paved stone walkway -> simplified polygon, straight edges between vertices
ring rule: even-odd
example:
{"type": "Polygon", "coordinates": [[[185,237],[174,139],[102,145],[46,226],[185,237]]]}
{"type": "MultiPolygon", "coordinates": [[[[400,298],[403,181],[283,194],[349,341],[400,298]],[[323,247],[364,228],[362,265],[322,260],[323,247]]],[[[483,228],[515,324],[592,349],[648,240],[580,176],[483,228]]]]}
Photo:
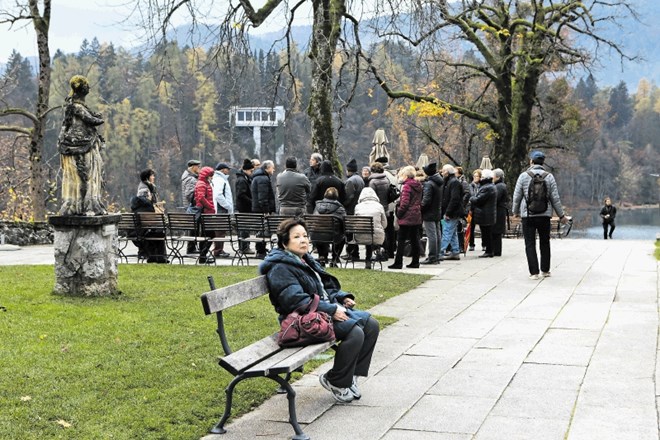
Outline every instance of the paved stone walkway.
{"type": "MultiPolygon", "coordinates": [[[[305,375],[296,383],[298,416],[305,432],[314,440],[356,439],[361,440],[566,439],[631,440],[659,439],[658,414],[658,319],[659,265],[653,257],[653,242],[608,240],[603,241],[565,239],[552,241],[552,277],[537,281],[528,280],[522,240],[504,240],[504,258],[476,259],[478,252],[469,252],[466,259],[414,271],[434,274],[433,280],[373,308],[372,313],[396,317],[400,320],[382,331],[373,361],[371,375],[361,383],[362,399],[346,405],[337,404],[318,382],[318,375],[331,367],[329,363],[305,375]]],[[[285,439],[294,434],[289,424],[285,395],[276,395],[258,408],[229,424],[225,436],[207,435],[203,440],[262,439],[285,439]]],[[[47,246],[0,252],[0,264],[53,264],[47,246]]],[[[224,408],[217,408],[218,419],[224,408]]],[[[218,421],[209,419],[209,427],[218,421]]]]}

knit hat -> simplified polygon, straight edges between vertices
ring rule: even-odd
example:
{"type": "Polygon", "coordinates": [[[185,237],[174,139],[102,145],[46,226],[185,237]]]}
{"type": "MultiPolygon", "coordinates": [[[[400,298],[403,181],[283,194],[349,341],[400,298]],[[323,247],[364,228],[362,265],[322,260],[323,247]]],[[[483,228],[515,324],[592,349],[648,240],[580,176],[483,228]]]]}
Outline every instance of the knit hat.
{"type": "Polygon", "coordinates": [[[229,169],[230,167],[227,163],[221,162],[216,165],[215,169],[219,171],[225,169],[229,169]]]}
{"type": "Polygon", "coordinates": [[[197,166],[201,165],[201,162],[198,160],[196,160],[192,159],[194,160],[189,160],[187,163],[187,167],[191,167],[197,165],[197,166]]]}
{"type": "Polygon", "coordinates": [[[385,156],[381,156],[383,157],[376,158],[375,161],[376,162],[384,164],[387,164],[388,162],[388,158],[385,156]]]}
{"type": "Polygon", "coordinates": [[[251,159],[244,159],[242,167],[242,170],[251,170],[255,168],[253,163],[251,159]]]}
{"type": "Polygon", "coordinates": [[[346,165],[347,172],[348,171],[353,172],[357,172],[358,166],[357,168],[357,163],[355,159],[351,159],[346,165]]]}
{"type": "Polygon", "coordinates": [[[434,162],[433,162],[422,168],[424,172],[427,176],[431,176],[436,174],[437,172],[437,164],[434,162]]]}

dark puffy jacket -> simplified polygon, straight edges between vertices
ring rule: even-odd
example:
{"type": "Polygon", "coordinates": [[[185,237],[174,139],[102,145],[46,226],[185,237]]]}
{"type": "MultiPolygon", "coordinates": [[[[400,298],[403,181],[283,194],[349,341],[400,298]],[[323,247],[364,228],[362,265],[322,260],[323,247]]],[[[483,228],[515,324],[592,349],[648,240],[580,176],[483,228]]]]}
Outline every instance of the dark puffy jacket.
{"type": "Polygon", "coordinates": [[[343,205],[336,200],[334,200],[325,198],[316,202],[314,214],[323,214],[332,215],[340,220],[341,226],[338,230],[335,230],[333,235],[322,235],[317,233],[312,239],[315,240],[328,241],[332,240],[336,243],[342,242],[344,238],[344,218],[346,215],[346,211],[343,205]]]}
{"type": "Polygon", "coordinates": [[[497,192],[496,211],[497,209],[495,227],[493,232],[497,234],[504,234],[506,231],[506,221],[508,213],[508,190],[505,181],[501,180],[494,184],[497,192]]]}
{"type": "Polygon", "coordinates": [[[453,175],[449,175],[445,180],[443,195],[442,209],[443,215],[451,219],[459,218],[465,216],[462,205],[462,198],[463,188],[461,182],[453,175]]]}
{"type": "Polygon", "coordinates": [[[388,196],[390,181],[385,173],[372,173],[369,177],[369,187],[373,189],[378,197],[380,202],[383,206],[386,213],[388,212],[388,196]]]}
{"type": "Polygon", "coordinates": [[[345,185],[345,189],[346,197],[343,203],[346,208],[347,214],[353,215],[356,206],[361,192],[364,187],[364,181],[362,177],[357,174],[353,174],[346,180],[345,185]]]}
{"type": "Polygon", "coordinates": [[[422,212],[423,221],[432,221],[437,222],[442,219],[442,200],[444,185],[444,180],[439,174],[435,174],[427,178],[423,185],[422,212]]]}
{"type": "Polygon", "coordinates": [[[276,208],[274,192],[271,182],[271,176],[262,168],[258,168],[253,174],[251,186],[252,198],[252,213],[274,213],[276,208]]]}
{"type": "Polygon", "coordinates": [[[236,193],[235,208],[237,212],[246,213],[252,212],[252,206],[251,177],[246,174],[242,169],[236,173],[236,180],[235,187],[236,193]]]}
{"type": "Polygon", "coordinates": [[[495,225],[496,221],[497,203],[497,191],[491,180],[493,179],[481,179],[476,196],[471,196],[470,203],[472,207],[474,223],[481,225],[495,225]]]}
{"type": "Polygon", "coordinates": [[[396,213],[399,225],[408,226],[422,225],[421,205],[422,201],[422,187],[421,183],[413,178],[408,178],[403,183],[396,213]]]}
{"type": "Polygon", "coordinates": [[[312,189],[307,202],[307,209],[309,213],[314,211],[316,202],[323,199],[326,190],[331,187],[336,188],[339,194],[338,202],[343,203],[345,199],[345,184],[337,177],[333,173],[332,167],[330,161],[323,161],[320,166],[321,174],[316,180],[315,184],[312,185],[312,189]]]}
{"type": "MultiPolygon", "coordinates": [[[[336,311],[337,305],[347,298],[355,299],[353,295],[342,290],[339,281],[333,276],[325,271],[315,259],[309,253],[303,256],[305,264],[299,258],[280,249],[271,250],[259,267],[260,274],[266,275],[269,291],[270,300],[279,316],[280,321],[296,309],[309,303],[312,299],[314,294],[318,294],[321,299],[317,310],[333,315],[336,311]]],[[[355,311],[347,310],[350,319],[344,321],[332,321],[337,339],[343,339],[357,323],[356,317],[367,312],[355,311]]]]}
{"type": "Polygon", "coordinates": [[[210,167],[203,167],[200,171],[198,180],[195,186],[194,197],[195,203],[197,207],[202,207],[203,209],[202,213],[207,214],[215,214],[215,204],[213,198],[213,188],[209,180],[214,174],[214,169],[210,167]]]}

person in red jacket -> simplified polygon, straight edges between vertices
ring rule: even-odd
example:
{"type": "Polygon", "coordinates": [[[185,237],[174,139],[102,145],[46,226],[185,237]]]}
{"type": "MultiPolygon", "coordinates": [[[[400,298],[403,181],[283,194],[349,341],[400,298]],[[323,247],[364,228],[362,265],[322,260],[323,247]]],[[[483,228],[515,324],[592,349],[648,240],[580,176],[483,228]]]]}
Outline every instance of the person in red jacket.
{"type": "Polygon", "coordinates": [[[415,179],[416,171],[413,166],[406,166],[399,171],[398,178],[402,182],[402,186],[400,198],[396,208],[396,216],[398,220],[399,230],[396,254],[394,264],[387,267],[390,269],[401,269],[405,245],[406,241],[410,240],[412,261],[405,267],[412,268],[419,268],[419,262],[420,250],[419,243],[420,239],[419,234],[420,227],[422,223],[421,205],[422,199],[422,184],[415,179]]]}
{"type": "MultiPolygon", "coordinates": [[[[203,167],[200,171],[194,191],[194,196],[195,206],[202,209],[202,214],[215,214],[215,206],[213,198],[213,192],[211,183],[214,173],[214,169],[211,167],[203,167]]],[[[213,261],[213,257],[206,256],[210,247],[210,243],[203,243],[200,248],[200,255],[197,262],[204,264],[213,261]]]]}

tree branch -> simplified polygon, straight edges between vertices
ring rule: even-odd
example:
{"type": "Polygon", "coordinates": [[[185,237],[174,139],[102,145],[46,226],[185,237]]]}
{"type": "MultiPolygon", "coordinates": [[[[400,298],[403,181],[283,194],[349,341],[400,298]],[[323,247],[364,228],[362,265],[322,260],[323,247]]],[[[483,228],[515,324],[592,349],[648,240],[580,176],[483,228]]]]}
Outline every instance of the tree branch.
{"type": "Polygon", "coordinates": [[[3,117],[13,115],[18,115],[23,116],[31,120],[34,124],[38,124],[39,120],[36,115],[24,109],[16,108],[7,108],[0,110],[0,118],[3,117]]]}
{"type": "Polygon", "coordinates": [[[20,133],[24,135],[29,136],[32,134],[32,130],[24,127],[18,126],[4,125],[0,125],[0,132],[11,132],[20,133]]]}

